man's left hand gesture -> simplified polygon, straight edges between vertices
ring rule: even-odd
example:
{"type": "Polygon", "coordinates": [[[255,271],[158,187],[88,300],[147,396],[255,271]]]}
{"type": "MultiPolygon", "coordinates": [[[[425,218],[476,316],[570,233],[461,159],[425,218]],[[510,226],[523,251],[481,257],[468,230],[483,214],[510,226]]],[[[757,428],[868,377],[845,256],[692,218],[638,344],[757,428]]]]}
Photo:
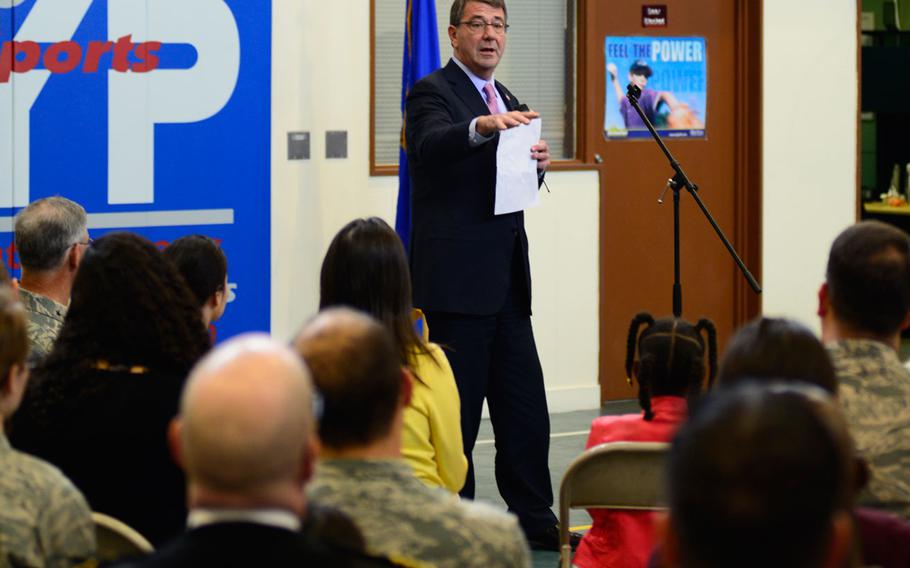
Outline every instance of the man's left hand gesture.
{"type": "Polygon", "coordinates": [[[538,160],[537,169],[544,172],[550,164],[550,152],[549,147],[546,141],[541,139],[537,144],[531,147],[531,158],[538,160]]]}

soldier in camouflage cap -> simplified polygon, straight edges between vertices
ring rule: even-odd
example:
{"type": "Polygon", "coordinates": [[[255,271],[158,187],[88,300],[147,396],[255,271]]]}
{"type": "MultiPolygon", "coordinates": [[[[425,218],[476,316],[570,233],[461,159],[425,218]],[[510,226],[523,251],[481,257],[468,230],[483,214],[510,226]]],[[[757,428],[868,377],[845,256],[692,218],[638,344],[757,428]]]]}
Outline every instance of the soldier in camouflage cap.
{"type": "Polygon", "coordinates": [[[822,325],[822,338],[832,358],[839,384],[839,398],[844,409],[857,450],[869,464],[871,477],[868,487],[859,500],[861,504],[886,509],[905,518],[910,518],[910,374],[898,358],[901,331],[910,325],[910,237],[895,227],[876,221],[866,221],[848,228],[837,237],[830,250],[825,283],[820,287],[818,312],[822,325]]]}
{"type": "Polygon", "coordinates": [[[31,203],[16,216],[15,227],[15,244],[22,268],[22,274],[19,291],[28,315],[28,334],[30,349],[28,360],[29,367],[33,367],[49,353],[60,331],[68,307],[73,280],[85,249],[91,242],[87,230],[87,216],[85,210],[76,202],[57,196],[37,200],[31,203]]]}
{"type": "Polygon", "coordinates": [[[24,307],[15,298],[14,292],[5,284],[0,284],[0,566],[21,566],[68,567],[93,557],[95,552],[95,534],[88,505],[82,495],[57,468],[41,460],[12,449],[3,431],[3,421],[14,413],[22,399],[28,376],[25,360],[28,348],[24,307]]]}

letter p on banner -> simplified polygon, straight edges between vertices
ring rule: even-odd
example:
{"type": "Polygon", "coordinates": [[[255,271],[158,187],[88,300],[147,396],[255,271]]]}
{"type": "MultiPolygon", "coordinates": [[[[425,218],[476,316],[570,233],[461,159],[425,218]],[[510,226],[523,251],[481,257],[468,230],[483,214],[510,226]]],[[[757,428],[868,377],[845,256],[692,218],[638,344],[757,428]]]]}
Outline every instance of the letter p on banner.
{"type": "Polygon", "coordinates": [[[215,115],[227,103],[234,89],[239,71],[240,47],[239,32],[232,13],[223,0],[119,0],[108,4],[108,34],[117,38],[131,34],[134,42],[154,41],[192,44],[197,54],[196,64],[189,70],[164,69],[145,74],[111,72],[109,78],[109,202],[113,204],[154,203],[154,125],[197,122],[215,115]],[[181,14],[180,19],[172,16],[177,13],[181,14]]]}

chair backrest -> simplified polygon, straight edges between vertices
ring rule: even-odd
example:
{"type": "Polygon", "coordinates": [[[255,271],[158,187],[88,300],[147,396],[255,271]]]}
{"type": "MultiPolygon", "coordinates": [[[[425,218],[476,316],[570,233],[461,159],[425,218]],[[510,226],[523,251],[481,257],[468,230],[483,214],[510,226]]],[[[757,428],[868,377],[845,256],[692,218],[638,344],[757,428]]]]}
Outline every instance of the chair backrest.
{"type": "Polygon", "coordinates": [[[660,442],[614,442],[594,446],[583,453],[570,464],[562,480],[560,488],[560,548],[562,565],[567,567],[571,558],[571,549],[569,543],[569,510],[573,508],[599,508],[645,510],[661,510],[666,508],[664,467],[669,444],[660,442]]]}
{"type": "Polygon", "coordinates": [[[97,556],[100,563],[109,562],[130,557],[143,556],[151,553],[154,549],[150,542],[137,531],[120,521],[103,513],[93,512],[92,516],[95,526],[97,542],[97,556]]]}

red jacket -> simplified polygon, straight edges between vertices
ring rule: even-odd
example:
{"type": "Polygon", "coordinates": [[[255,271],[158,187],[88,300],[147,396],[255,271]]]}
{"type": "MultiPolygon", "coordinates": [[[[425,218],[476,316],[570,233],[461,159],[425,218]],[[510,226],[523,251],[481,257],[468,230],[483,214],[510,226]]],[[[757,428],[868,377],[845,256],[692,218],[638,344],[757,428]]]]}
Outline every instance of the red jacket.
{"type": "MultiPolygon", "coordinates": [[[[573,558],[573,564],[581,568],[607,567],[612,568],[645,568],[655,544],[652,511],[626,511],[603,509],[588,509],[593,521],[592,528],[585,534],[573,558]]],[[[594,419],[586,448],[609,442],[633,441],[669,442],[678,428],[685,421],[687,414],[687,404],[685,398],[672,396],[652,398],[653,421],[645,421],[642,414],[632,414],[616,416],[605,416],[594,419]]]]}

